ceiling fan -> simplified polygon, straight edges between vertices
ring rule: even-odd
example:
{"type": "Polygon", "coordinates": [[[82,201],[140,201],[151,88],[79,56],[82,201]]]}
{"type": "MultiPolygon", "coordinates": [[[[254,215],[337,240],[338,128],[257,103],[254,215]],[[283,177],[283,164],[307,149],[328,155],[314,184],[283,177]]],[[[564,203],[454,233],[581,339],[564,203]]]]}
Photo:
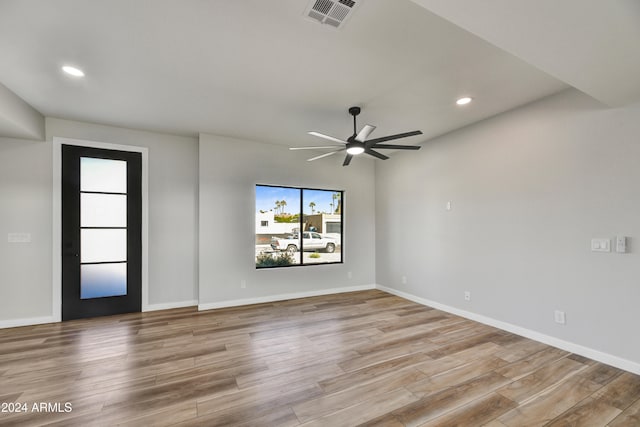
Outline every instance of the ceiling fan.
{"type": "Polygon", "coordinates": [[[367,140],[368,137],[377,127],[367,124],[357,133],[356,118],[361,112],[361,107],[353,106],[348,111],[353,116],[354,132],[346,141],[338,138],[314,131],[308,132],[310,134],[342,145],[304,147],[291,147],[290,150],[327,149],[334,149],[336,150],[314,157],[310,158],[306,161],[313,161],[322,158],[327,157],[345,150],[347,154],[343,163],[343,167],[349,165],[353,156],[365,153],[380,159],[385,160],[389,158],[373,149],[386,149],[419,150],[421,146],[383,144],[384,142],[422,134],[420,130],[408,132],[367,140]]]}

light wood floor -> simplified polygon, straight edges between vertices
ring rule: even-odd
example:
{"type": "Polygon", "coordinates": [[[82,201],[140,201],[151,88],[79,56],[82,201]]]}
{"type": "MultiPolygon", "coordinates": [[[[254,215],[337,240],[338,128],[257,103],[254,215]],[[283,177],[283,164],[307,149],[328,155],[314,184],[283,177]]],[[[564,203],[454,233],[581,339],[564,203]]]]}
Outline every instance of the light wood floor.
{"type": "Polygon", "coordinates": [[[378,291],[366,291],[203,312],[184,309],[0,330],[0,402],[27,403],[29,413],[0,413],[0,425],[145,425],[338,426],[538,426],[640,426],[640,377],[600,363],[378,291]],[[33,403],[71,403],[72,412],[40,413],[31,411],[33,403]]]}

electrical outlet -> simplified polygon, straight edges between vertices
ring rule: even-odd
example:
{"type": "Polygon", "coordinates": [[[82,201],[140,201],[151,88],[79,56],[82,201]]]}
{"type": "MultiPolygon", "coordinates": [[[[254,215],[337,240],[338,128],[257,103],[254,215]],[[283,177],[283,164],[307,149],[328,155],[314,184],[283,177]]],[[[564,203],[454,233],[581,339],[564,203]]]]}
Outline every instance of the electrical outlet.
{"type": "Polygon", "coordinates": [[[556,310],[554,312],[554,319],[556,323],[561,324],[565,324],[566,322],[566,318],[565,313],[564,311],[556,310]]]}
{"type": "Polygon", "coordinates": [[[402,276],[401,279],[401,283],[403,284],[407,284],[407,278],[406,276],[402,276]]]}
{"type": "Polygon", "coordinates": [[[353,277],[353,275],[351,271],[350,270],[347,274],[347,278],[350,279],[354,278],[353,277]]]}
{"type": "Polygon", "coordinates": [[[465,291],[464,294],[464,298],[466,301],[470,301],[471,299],[471,293],[469,291],[465,291]]]}
{"type": "Polygon", "coordinates": [[[246,280],[241,280],[240,283],[240,287],[244,289],[245,287],[246,289],[247,282],[246,284],[246,280]]]}

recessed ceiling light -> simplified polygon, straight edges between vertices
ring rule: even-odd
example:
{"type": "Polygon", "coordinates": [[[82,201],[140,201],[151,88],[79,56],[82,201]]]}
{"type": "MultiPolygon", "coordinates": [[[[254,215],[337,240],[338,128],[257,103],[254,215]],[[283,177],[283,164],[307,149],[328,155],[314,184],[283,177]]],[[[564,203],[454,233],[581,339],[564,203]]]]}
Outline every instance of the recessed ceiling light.
{"type": "Polygon", "coordinates": [[[464,105],[469,104],[472,100],[472,98],[470,97],[461,97],[463,98],[459,98],[456,102],[457,105],[464,105]]]}
{"type": "Polygon", "coordinates": [[[75,67],[71,66],[63,66],[62,69],[64,72],[72,76],[77,77],[84,77],[84,75],[85,75],[83,71],[75,67]]]}

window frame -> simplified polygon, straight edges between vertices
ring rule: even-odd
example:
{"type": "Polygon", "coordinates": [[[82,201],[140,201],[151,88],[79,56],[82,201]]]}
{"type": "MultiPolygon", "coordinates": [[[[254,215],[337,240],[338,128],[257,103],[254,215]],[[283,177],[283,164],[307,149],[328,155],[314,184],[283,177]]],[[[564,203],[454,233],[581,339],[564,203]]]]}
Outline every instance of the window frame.
{"type": "MultiPolygon", "coordinates": [[[[300,216],[298,224],[298,234],[300,241],[300,256],[299,263],[292,264],[284,266],[273,266],[255,267],[256,270],[266,270],[278,268],[301,267],[344,264],[344,210],[345,202],[344,200],[345,190],[338,190],[322,188],[302,187],[256,183],[254,186],[254,205],[257,200],[257,187],[263,187],[280,188],[298,190],[300,195],[300,203],[299,208],[300,216]],[[315,263],[304,263],[304,233],[309,233],[310,237],[312,232],[302,230],[304,218],[304,194],[305,190],[314,191],[323,191],[340,194],[340,219],[341,229],[339,245],[340,245],[340,260],[336,261],[315,263]]],[[[257,227],[254,231],[254,235],[259,234],[257,227]]]]}

